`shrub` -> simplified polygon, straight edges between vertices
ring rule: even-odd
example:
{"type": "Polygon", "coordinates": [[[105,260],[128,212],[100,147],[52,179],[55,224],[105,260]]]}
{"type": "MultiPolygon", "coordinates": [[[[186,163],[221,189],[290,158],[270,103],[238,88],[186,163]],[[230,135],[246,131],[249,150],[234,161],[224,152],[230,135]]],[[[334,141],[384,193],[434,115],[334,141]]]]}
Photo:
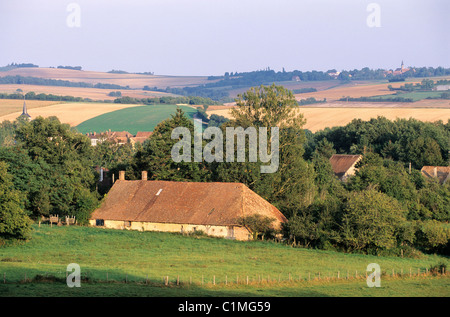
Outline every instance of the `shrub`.
{"type": "Polygon", "coordinates": [[[369,189],[359,192],[354,192],[350,194],[348,199],[344,206],[340,225],[341,229],[341,243],[347,251],[354,251],[366,253],[379,254],[380,251],[392,249],[398,246],[399,235],[404,223],[406,222],[405,216],[406,212],[397,200],[373,189],[369,189]]]}
{"type": "Polygon", "coordinates": [[[450,229],[445,227],[443,223],[435,220],[427,220],[429,221],[424,221],[419,224],[418,229],[416,233],[416,242],[417,246],[425,251],[430,252],[435,252],[449,255],[449,251],[450,229]]]}
{"type": "Polygon", "coordinates": [[[275,232],[274,231],[271,224],[275,219],[267,217],[257,214],[253,215],[242,217],[238,219],[238,224],[242,225],[249,229],[252,233],[255,240],[260,236],[264,239],[264,236],[271,235],[275,232]]]}

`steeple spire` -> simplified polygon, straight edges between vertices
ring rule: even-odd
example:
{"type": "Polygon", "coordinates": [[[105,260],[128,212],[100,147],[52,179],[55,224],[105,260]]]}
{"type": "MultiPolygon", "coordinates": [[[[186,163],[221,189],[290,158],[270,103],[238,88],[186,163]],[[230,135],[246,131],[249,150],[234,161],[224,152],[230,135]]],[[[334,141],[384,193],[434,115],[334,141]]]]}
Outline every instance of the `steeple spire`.
{"type": "Polygon", "coordinates": [[[24,96],[23,111],[21,115],[22,116],[24,116],[28,118],[32,118],[31,117],[28,113],[27,110],[26,101],[25,103],[25,98],[24,96]]]}

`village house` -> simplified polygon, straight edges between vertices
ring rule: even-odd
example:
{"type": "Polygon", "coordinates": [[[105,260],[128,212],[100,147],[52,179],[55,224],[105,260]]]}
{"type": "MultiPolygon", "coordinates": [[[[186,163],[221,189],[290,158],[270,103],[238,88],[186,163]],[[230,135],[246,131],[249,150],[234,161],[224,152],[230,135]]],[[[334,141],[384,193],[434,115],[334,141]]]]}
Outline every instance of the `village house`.
{"type": "Polygon", "coordinates": [[[450,182],[450,166],[423,166],[422,170],[421,168],[421,173],[425,178],[430,179],[436,179],[440,184],[444,184],[445,183],[450,182]]]}
{"type": "Polygon", "coordinates": [[[114,131],[108,130],[110,131],[99,133],[94,132],[86,134],[91,141],[91,145],[94,146],[106,140],[122,145],[129,142],[134,146],[137,142],[142,143],[151,136],[153,132],[137,132],[136,136],[135,136],[127,131],[114,131]]]}
{"type": "Polygon", "coordinates": [[[352,155],[338,154],[334,154],[330,159],[330,163],[335,174],[341,181],[345,181],[351,176],[355,175],[356,169],[356,164],[362,159],[363,155],[352,155]]]}
{"type": "Polygon", "coordinates": [[[273,219],[272,226],[275,230],[281,229],[281,224],[288,221],[278,209],[244,185],[240,183],[177,182],[173,181],[147,181],[147,172],[142,172],[142,180],[125,180],[125,171],[120,171],[118,179],[111,188],[101,206],[93,212],[89,225],[117,229],[129,229],[143,231],[162,231],[167,232],[190,233],[199,231],[212,236],[240,240],[248,240],[252,238],[252,233],[250,229],[242,225],[239,220],[244,217],[256,214],[273,219]]]}
{"type": "Polygon", "coordinates": [[[130,137],[130,142],[134,145],[137,143],[141,143],[141,144],[150,137],[153,133],[154,132],[148,131],[144,131],[146,132],[140,131],[135,135],[136,136],[130,137]]]}

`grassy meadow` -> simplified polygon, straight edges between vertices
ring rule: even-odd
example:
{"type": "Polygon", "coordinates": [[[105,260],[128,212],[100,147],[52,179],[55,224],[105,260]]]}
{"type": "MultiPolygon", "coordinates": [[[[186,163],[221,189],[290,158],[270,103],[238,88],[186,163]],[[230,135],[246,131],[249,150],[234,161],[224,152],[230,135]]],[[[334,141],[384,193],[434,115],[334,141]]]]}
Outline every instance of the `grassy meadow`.
{"type": "Polygon", "coordinates": [[[168,118],[176,112],[176,108],[179,107],[183,110],[188,117],[192,118],[197,111],[194,107],[171,105],[162,104],[160,105],[152,105],[132,107],[105,113],[85,121],[76,126],[77,130],[82,133],[107,131],[110,129],[113,131],[127,131],[135,135],[139,131],[152,131],[158,123],[168,118]]]}
{"type": "Polygon", "coordinates": [[[392,94],[377,96],[373,98],[378,98],[385,99],[398,97],[405,98],[409,98],[413,100],[415,103],[415,101],[419,101],[425,99],[429,97],[432,98],[437,98],[441,96],[441,94],[445,92],[446,91],[415,91],[411,92],[403,92],[396,94],[392,94]]]}
{"type": "Polygon", "coordinates": [[[450,296],[450,285],[448,276],[417,276],[418,271],[422,274],[432,266],[442,263],[449,264],[449,259],[435,255],[422,255],[417,258],[379,257],[291,247],[281,243],[258,241],[242,242],[202,236],[184,236],[172,233],[127,231],[75,226],[61,226],[33,225],[33,236],[30,241],[0,247],[0,296],[274,296],[450,296]],[[68,288],[65,283],[66,269],[69,263],[79,263],[84,280],[81,288],[68,288]],[[365,276],[368,263],[379,263],[382,273],[382,287],[377,289],[367,287],[365,276]],[[38,278],[48,276],[39,282],[38,278]]]}

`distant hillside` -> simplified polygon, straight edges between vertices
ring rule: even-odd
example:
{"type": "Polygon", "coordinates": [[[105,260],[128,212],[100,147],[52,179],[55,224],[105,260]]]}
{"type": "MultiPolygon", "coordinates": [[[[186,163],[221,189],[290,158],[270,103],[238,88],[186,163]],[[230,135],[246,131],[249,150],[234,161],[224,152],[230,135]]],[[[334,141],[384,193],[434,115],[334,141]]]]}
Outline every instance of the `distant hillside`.
{"type": "Polygon", "coordinates": [[[61,68],[14,68],[9,70],[0,72],[0,77],[11,76],[36,77],[40,78],[58,80],[71,81],[71,82],[95,84],[99,83],[123,86],[128,86],[132,89],[141,89],[145,86],[156,87],[163,89],[170,87],[181,87],[201,85],[209,82],[206,76],[176,76],[154,75],[142,74],[120,73],[111,73],[82,70],[78,70],[61,68]]]}

